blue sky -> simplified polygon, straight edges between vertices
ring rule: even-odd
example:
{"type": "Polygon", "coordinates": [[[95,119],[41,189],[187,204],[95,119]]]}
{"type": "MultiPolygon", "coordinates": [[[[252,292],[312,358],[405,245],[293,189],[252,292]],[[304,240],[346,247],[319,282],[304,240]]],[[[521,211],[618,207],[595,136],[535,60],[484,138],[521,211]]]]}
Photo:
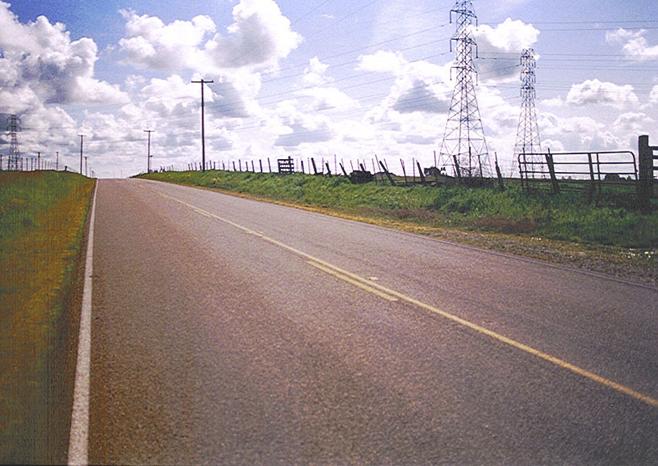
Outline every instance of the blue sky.
{"type": "MultiPolygon", "coordinates": [[[[22,1],[0,4],[0,63],[8,77],[0,81],[0,113],[20,113],[24,124],[22,151],[60,152],[73,163],[79,131],[88,134],[90,162],[99,176],[127,175],[144,169],[145,127],[153,127],[154,165],[185,167],[199,155],[199,89],[188,81],[202,75],[217,82],[209,87],[208,158],[219,161],[289,155],[370,159],[375,153],[392,160],[416,158],[428,166],[442,139],[451,89],[449,39],[455,28],[447,22],[453,1],[317,0],[305,2],[282,0],[109,1],[53,0],[46,2],[22,1]]],[[[478,97],[490,149],[511,169],[519,107],[518,57],[522,48],[533,47],[538,55],[537,92],[540,131],[544,145],[554,150],[633,149],[638,133],[648,133],[658,140],[658,2],[648,0],[622,1],[590,1],[474,0],[481,26],[475,34],[480,48],[478,97]]]]}

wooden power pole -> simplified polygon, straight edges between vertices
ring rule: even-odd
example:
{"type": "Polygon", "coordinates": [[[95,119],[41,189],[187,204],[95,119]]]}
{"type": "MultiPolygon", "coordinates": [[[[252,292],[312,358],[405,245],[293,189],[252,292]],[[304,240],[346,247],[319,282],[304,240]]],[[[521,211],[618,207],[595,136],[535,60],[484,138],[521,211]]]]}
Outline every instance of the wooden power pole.
{"type": "Polygon", "coordinates": [[[199,80],[192,80],[191,83],[197,83],[201,85],[201,123],[202,145],[202,171],[205,171],[206,164],[205,161],[205,129],[204,106],[204,84],[214,83],[214,80],[204,80],[203,78],[199,80]]]}

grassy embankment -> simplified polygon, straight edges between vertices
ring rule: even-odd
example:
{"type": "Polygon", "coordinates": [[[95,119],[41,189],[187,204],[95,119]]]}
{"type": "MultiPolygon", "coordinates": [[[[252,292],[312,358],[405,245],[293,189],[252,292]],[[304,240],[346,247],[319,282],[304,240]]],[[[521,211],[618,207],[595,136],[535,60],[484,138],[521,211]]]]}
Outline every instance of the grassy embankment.
{"type": "Polygon", "coordinates": [[[283,177],[269,174],[209,171],[156,173],[144,176],[152,179],[216,189],[319,209],[325,212],[439,237],[561,262],[585,262],[581,266],[616,273],[618,268],[637,269],[636,274],[655,276],[658,263],[655,251],[658,246],[658,212],[643,215],[616,199],[617,207],[596,207],[587,203],[582,193],[564,193],[558,196],[547,194],[526,195],[515,185],[503,192],[493,188],[470,189],[459,187],[396,187],[380,184],[353,185],[343,177],[329,177],[301,175],[283,177]],[[601,268],[592,262],[602,261],[601,268]]]}
{"type": "Polygon", "coordinates": [[[21,173],[0,172],[0,338],[0,463],[66,463],[72,392],[72,379],[75,363],[75,346],[77,342],[79,296],[85,224],[95,181],[69,173],[43,172],[21,173]]]}

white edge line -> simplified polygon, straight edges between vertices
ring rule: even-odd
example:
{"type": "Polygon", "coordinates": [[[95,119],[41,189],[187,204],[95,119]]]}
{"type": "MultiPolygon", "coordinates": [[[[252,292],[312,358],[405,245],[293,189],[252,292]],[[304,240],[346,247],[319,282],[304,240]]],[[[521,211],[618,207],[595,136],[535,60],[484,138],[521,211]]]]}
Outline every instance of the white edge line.
{"type": "Polygon", "coordinates": [[[92,292],[93,257],[94,230],[97,182],[94,189],[89,228],[84,274],[84,280],[78,346],[72,414],[68,454],[68,465],[88,465],[89,402],[90,386],[91,324],[92,292]]]}

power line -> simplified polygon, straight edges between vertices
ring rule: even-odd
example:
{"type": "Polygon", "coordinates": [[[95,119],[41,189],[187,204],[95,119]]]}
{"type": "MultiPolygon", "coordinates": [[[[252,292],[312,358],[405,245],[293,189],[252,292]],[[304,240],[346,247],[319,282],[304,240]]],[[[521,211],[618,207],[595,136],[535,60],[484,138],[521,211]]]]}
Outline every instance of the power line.
{"type": "Polygon", "coordinates": [[[616,24],[639,23],[658,23],[658,20],[648,20],[644,19],[642,20],[604,20],[570,21],[537,21],[539,22],[532,21],[528,21],[532,24],[616,24]]]}
{"type": "MultiPolygon", "coordinates": [[[[118,139],[104,139],[96,138],[88,144],[117,144],[134,143],[143,141],[143,139],[134,138],[117,140],[118,139]]],[[[480,78],[485,78],[489,75],[494,75],[506,70],[518,67],[518,63],[510,66],[498,67],[487,72],[480,73],[480,78]]],[[[359,101],[362,103],[380,99],[388,95],[389,91],[383,93],[379,92],[360,97],[359,101]]],[[[421,103],[433,96],[424,97],[405,100],[405,105],[397,105],[397,108],[403,110],[416,103],[421,103]]],[[[424,88],[444,82],[441,79],[428,82],[424,82],[416,87],[424,88]]],[[[255,124],[251,125],[243,125],[236,130],[245,130],[259,128],[261,124],[255,124]]],[[[374,82],[379,82],[386,79],[378,79],[372,81],[357,83],[353,86],[363,86],[370,85],[374,82]]],[[[315,113],[321,113],[335,110],[335,108],[326,107],[317,109],[315,113]]],[[[341,112],[340,115],[350,115],[363,112],[363,109],[359,109],[349,112],[341,112]]],[[[509,88],[509,85],[487,85],[488,88],[509,88]]],[[[179,118],[163,117],[169,122],[177,120],[181,118],[189,118],[192,116],[177,117],[179,118]]],[[[452,91],[446,90],[447,91],[437,93],[434,91],[434,95],[438,96],[443,95],[447,95],[452,91]]],[[[62,146],[70,145],[70,143],[61,143],[62,146]]],[[[286,99],[277,99],[278,102],[286,99]]],[[[304,97],[312,98],[310,96],[299,96],[304,97]]],[[[63,128],[66,129],[73,130],[73,128],[63,128]]],[[[55,127],[51,127],[50,130],[55,129],[55,127]]]]}
{"type": "MultiPolygon", "coordinates": [[[[608,31],[611,29],[608,27],[594,27],[592,28],[555,28],[541,29],[541,32],[570,32],[593,31],[608,31]]],[[[627,27],[623,29],[630,30],[658,30],[658,26],[649,26],[647,27],[627,27]]]]}
{"type": "Polygon", "coordinates": [[[317,37],[322,35],[322,33],[334,27],[338,24],[353,16],[357,13],[378,2],[382,0],[370,0],[364,4],[350,11],[343,16],[333,22],[331,26],[321,29],[314,34],[306,38],[308,39],[312,37],[317,37]]]}
{"type": "MultiPolygon", "coordinates": [[[[450,23],[446,23],[440,25],[406,34],[365,46],[349,49],[348,50],[331,55],[317,57],[321,61],[326,61],[348,55],[357,52],[377,47],[403,39],[416,36],[428,32],[432,32],[439,28],[447,27],[450,23]]],[[[299,69],[308,66],[308,62],[306,60],[305,62],[278,69],[277,70],[263,73],[263,76],[265,76],[289,70],[299,69]]],[[[424,44],[421,44],[421,46],[428,45],[444,40],[440,38],[424,44]]],[[[279,79],[278,77],[261,81],[264,83],[279,79]]],[[[409,50],[413,48],[417,48],[420,46],[416,46],[401,50],[399,51],[409,50]]],[[[340,66],[338,65],[330,65],[333,66],[340,66]]]]}
{"type": "MultiPolygon", "coordinates": [[[[260,105],[269,105],[285,101],[290,96],[297,94],[301,91],[319,88],[315,85],[310,85],[275,93],[257,97],[257,99],[260,105]]],[[[368,81],[364,81],[351,85],[342,87],[341,90],[352,89],[388,81],[395,77],[387,75],[387,76],[368,81]]],[[[240,99],[235,99],[231,100],[224,100],[220,102],[212,103],[208,104],[207,107],[219,111],[226,109],[230,109],[233,105],[242,103],[240,99]]],[[[332,81],[332,83],[340,82],[358,78],[374,73],[370,71],[355,74],[332,81]]],[[[426,60],[430,58],[447,55],[450,52],[444,52],[427,56],[407,63],[414,63],[426,60]]],[[[187,119],[191,117],[186,115],[180,117],[172,118],[168,117],[168,120],[187,119]]]]}
{"type": "Polygon", "coordinates": [[[317,11],[325,5],[331,1],[332,0],[326,0],[322,1],[314,7],[305,13],[291,21],[291,25],[296,24],[304,20],[317,11]]]}

